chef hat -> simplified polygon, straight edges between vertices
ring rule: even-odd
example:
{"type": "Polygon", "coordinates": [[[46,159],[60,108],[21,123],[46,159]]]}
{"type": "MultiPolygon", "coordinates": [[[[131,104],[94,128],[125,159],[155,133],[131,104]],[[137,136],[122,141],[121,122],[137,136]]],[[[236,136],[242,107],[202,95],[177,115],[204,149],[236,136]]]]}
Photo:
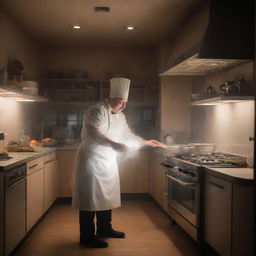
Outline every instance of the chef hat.
{"type": "Polygon", "coordinates": [[[124,98],[126,100],[128,99],[129,89],[130,84],[130,80],[126,78],[113,78],[111,79],[110,80],[110,97],[113,98],[124,98]]]}

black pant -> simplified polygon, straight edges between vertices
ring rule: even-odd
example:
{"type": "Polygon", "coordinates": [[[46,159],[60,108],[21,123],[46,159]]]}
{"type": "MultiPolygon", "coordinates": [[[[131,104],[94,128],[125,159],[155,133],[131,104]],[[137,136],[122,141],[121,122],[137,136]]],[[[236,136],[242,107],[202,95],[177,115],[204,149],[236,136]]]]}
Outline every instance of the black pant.
{"type": "Polygon", "coordinates": [[[106,210],[104,211],[79,211],[79,215],[80,233],[80,240],[87,240],[91,239],[95,237],[95,226],[94,221],[95,215],[96,213],[97,223],[97,232],[103,232],[108,230],[111,229],[112,211],[110,210],[106,210]]]}

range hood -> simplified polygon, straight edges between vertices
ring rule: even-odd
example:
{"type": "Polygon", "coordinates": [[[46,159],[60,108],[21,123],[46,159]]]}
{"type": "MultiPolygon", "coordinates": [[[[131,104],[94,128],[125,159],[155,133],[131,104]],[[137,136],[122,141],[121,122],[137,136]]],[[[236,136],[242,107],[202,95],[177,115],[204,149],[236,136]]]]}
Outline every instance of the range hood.
{"type": "Polygon", "coordinates": [[[209,20],[206,32],[199,44],[192,47],[185,52],[171,63],[170,64],[170,69],[160,75],[204,75],[222,70],[251,61],[255,59],[254,38],[254,34],[255,28],[254,24],[255,20],[254,7],[254,0],[233,1],[211,0],[209,2],[209,20]]]}

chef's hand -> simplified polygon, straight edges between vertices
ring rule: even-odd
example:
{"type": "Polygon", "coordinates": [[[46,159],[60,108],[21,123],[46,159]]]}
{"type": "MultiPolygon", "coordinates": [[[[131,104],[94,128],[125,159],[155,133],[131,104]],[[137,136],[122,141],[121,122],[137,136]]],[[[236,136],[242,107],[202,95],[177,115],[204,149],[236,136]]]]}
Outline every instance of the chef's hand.
{"type": "Polygon", "coordinates": [[[120,152],[124,152],[128,150],[128,148],[125,144],[119,143],[114,142],[112,145],[112,148],[116,151],[120,152]]]}
{"type": "Polygon", "coordinates": [[[155,140],[151,139],[153,140],[148,140],[144,141],[144,145],[147,145],[153,147],[157,147],[166,148],[168,147],[164,144],[156,140],[155,140]]]}

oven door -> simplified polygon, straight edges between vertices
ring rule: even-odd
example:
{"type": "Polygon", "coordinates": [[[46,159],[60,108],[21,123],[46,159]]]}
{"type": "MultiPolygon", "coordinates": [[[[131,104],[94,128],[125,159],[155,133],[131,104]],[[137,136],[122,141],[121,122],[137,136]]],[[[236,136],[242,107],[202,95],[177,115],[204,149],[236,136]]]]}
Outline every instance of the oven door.
{"type": "Polygon", "coordinates": [[[198,228],[198,220],[199,200],[199,184],[188,179],[183,177],[179,177],[178,175],[173,175],[169,172],[165,174],[167,179],[168,193],[168,207],[173,209],[194,226],[198,228]]]}

